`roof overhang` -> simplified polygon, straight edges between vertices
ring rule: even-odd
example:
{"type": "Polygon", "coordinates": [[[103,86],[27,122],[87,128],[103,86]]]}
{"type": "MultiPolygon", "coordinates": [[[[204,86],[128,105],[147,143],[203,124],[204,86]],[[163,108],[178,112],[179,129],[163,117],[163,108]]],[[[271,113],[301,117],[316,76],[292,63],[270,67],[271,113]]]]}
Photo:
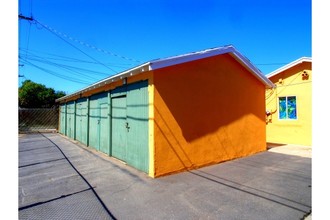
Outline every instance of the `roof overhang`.
{"type": "Polygon", "coordinates": [[[272,72],[266,75],[267,78],[273,77],[274,76],[295,66],[300,64],[304,62],[312,62],[312,58],[310,57],[302,57],[298,59],[280,68],[279,68],[272,72]]]}
{"type": "Polygon", "coordinates": [[[227,46],[219,47],[191,53],[186,54],[167,58],[156,60],[150,62],[150,69],[153,70],[166,67],[175,65],[196,60],[210,57],[223,54],[229,54],[248,70],[251,73],[267,87],[265,88],[273,88],[274,84],[256,67],[244,56],[237,50],[231,45],[227,46]]]}
{"type": "Polygon", "coordinates": [[[149,62],[145,63],[125,71],[115,75],[109,77],[99,81],[84,88],[73,93],[62,97],[58,99],[56,99],[56,102],[60,102],[64,100],[78,95],[85,92],[95,89],[100,87],[123,79],[146,71],[149,71],[149,62]]]}
{"type": "Polygon", "coordinates": [[[231,45],[228,46],[220,47],[205,50],[197,52],[187,53],[187,54],[160,59],[150,61],[133,68],[107,78],[97,82],[91,85],[69,95],[67,95],[56,100],[56,103],[70,98],[93,89],[100,87],[113,82],[118,81],[131,76],[147,71],[154,70],[188,62],[201,59],[224,54],[229,54],[237,61],[243,66],[254,76],[265,85],[266,88],[272,88],[276,86],[256,67],[244,56],[237,50],[231,45]]]}

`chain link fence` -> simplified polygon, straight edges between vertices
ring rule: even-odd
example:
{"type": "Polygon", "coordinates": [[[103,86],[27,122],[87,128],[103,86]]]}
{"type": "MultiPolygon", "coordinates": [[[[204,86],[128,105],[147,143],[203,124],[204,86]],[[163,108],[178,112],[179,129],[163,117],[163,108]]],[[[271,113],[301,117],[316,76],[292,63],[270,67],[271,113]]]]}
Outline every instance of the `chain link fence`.
{"type": "Polygon", "coordinates": [[[32,132],[54,132],[58,130],[59,120],[59,109],[55,107],[53,108],[20,108],[18,109],[19,113],[19,132],[21,133],[32,132]]]}

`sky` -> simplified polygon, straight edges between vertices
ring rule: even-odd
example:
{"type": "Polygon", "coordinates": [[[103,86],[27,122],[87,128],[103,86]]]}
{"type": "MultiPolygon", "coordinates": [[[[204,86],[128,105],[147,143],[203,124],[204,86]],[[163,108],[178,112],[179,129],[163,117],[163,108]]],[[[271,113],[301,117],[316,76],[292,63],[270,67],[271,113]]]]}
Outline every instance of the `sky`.
{"type": "Polygon", "coordinates": [[[253,0],[249,1],[243,0],[226,1],[222,0],[152,0],[99,0],[95,1],[85,0],[76,1],[58,0],[19,0],[17,13],[34,20],[18,19],[18,75],[18,87],[24,80],[28,79],[59,91],[63,91],[69,94],[81,89],[97,81],[139,65],[150,60],[184,54],[227,45],[232,45],[252,62],[262,73],[267,74],[303,56],[312,57],[312,5],[311,0],[271,0],[267,1],[253,0]]]}

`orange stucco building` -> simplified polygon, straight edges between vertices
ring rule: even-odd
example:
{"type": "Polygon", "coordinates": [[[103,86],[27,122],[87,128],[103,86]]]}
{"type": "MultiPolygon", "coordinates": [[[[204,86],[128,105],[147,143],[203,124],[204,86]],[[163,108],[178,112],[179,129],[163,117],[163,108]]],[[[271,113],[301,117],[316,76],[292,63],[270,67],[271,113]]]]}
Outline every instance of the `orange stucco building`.
{"type": "MultiPolygon", "coordinates": [[[[96,93],[106,93],[108,98],[109,118],[110,129],[105,129],[105,132],[111,134],[107,146],[99,149],[110,149],[103,152],[123,160],[128,164],[147,173],[151,178],[217,163],[249,155],[266,150],[265,97],[265,88],[272,88],[273,84],[244,56],[232,46],[225,46],[163,59],[154,60],[94,84],[73,94],[63,97],[57,101],[61,103],[61,109],[77,109],[77,100],[85,98],[88,106],[95,98],[90,98],[96,93]],[[119,130],[116,117],[117,111],[115,107],[122,97],[128,98],[120,109],[127,109],[127,117],[122,117],[127,129],[119,134],[115,132],[119,130]],[[111,140],[121,136],[126,132],[124,141],[129,143],[125,155],[113,149],[118,149],[117,142],[111,140]],[[134,127],[139,127],[139,132],[134,137],[134,127]],[[137,82],[146,82],[139,86],[137,82]],[[139,142],[139,146],[131,147],[139,142]],[[140,93],[146,94],[141,98],[140,93]],[[129,96],[136,97],[129,100],[129,96]],[[141,161],[144,165],[140,166],[141,161]]],[[[79,140],[75,134],[68,135],[68,110],[62,110],[60,118],[60,133],[79,140]]],[[[89,146],[88,137],[85,145],[89,146]]],[[[89,133],[93,133],[88,127],[89,133]]]]}

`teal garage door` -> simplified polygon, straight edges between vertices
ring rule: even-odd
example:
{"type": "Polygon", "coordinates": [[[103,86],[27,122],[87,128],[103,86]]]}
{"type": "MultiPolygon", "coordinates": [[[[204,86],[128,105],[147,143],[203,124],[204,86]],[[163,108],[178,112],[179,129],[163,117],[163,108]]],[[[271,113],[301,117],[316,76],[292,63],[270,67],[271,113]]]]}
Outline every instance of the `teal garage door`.
{"type": "Polygon", "coordinates": [[[116,89],[111,92],[111,138],[112,136],[111,144],[111,155],[144,172],[148,173],[149,163],[148,129],[148,108],[149,104],[148,99],[148,80],[131,84],[116,89]]]}
{"type": "Polygon", "coordinates": [[[126,161],[127,143],[127,128],[128,130],[127,123],[126,101],[126,95],[122,95],[120,96],[112,97],[111,101],[112,107],[112,116],[111,120],[112,124],[112,130],[111,128],[112,134],[111,133],[112,140],[112,156],[124,161],[126,161]]]}
{"type": "Polygon", "coordinates": [[[109,155],[110,153],[110,117],[109,110],[108,97],[101,99],[99,104],[100,112],[99,131],[99,147],[100,151],[109,155]]]}
{"type": "Polygon", "coordinates": [[[88,131],[88,99],[86,98],[82,98],[77,100],[76,105],[76,140],[77,140],[86,145],[89,143],[87,143],[88,137],[87,138],[88,131]]]}
{"type": "Polygon", "coordinates": [[[73,100],[72,102],[68,102],[66,106],[66,135],[71,138],[74,139],[75,139],[75,103],[73,100]]]}
{"type": "Polygon", "coordinates": [[[89,110],[90,108],[89,119],[89,145],[97,150],[101,151],[107,154],[111,153],[110,152],[110,129],[109,104],[109,100],[108,93],[106,92],[91,96],[90,101],[90,105],[89,110]]]}
{"type": "Polygon", "coordinates": [[[60,107],[60,123],[59,132],[64,135],[66,135],[66,104],[61,104],[60,107]]]}

